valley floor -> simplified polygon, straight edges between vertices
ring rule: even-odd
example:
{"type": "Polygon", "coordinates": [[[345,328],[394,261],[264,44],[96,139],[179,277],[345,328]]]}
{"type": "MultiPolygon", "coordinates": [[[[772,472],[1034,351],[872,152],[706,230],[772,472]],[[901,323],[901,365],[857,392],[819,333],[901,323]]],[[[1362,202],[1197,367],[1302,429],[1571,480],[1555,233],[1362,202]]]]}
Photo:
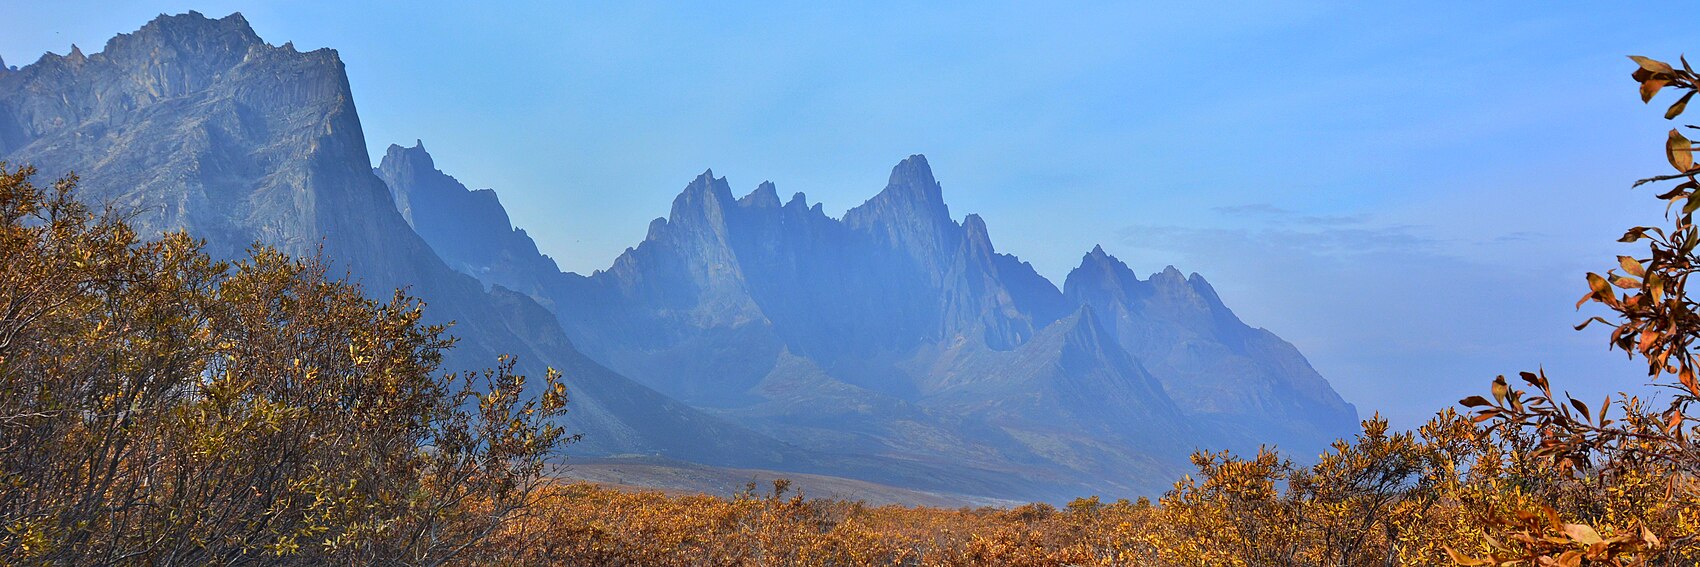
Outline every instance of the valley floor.
{"type": "Polygon", "coordinates": [[[529,515],[509,525],[487,548],[501,554],[492,560],[525,564],[590,565],[1138,565],[1152,555],[1136,532],[1154,520],[1157,509],[1144,502],[1101,504],[1096,498],[1079,500],[1062,509],[1039,503],[1012,507],[951,508],[869,504],[857,501],[811,499],[792,490],[788,481],[780,480],[728,497],[634,489],[586,483],[556,485],[545,490],[529,515]]]}
{"type": "Polygon", "coordinates": [[[842,477],[767,470],[717,467],[649,457],[577,459],[550,472],[553,477],[570,482],[577,481],[626,490],[656,490],[674,495],[705,494],[732,498],[752,485],[770,487],[775,480],[789,480],[792,491],[813,498],[864,502],[871,505],[897,505],[948,508],[993,506],[1010,507],[1021,505],[1021,501],[904,488],[842,477]]]}

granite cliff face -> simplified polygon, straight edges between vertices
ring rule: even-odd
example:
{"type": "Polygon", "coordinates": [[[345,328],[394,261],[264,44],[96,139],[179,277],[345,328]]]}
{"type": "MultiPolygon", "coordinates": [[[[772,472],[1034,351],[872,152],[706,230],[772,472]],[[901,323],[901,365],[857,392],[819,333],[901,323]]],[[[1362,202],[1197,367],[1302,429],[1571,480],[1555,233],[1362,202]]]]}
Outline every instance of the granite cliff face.
{"type": "MultiPolygon", "coordinates": [[[[377,297],[402,286],[429,302],[428,314],[439,322],[455,321],[452,332],[463,340],[448,358],[447,371],[489,367],[499,353],[513,353],[530,374],[552,365],[568,375],[574,400],[569,427],[586,434],[577,454],[656,453],[720,464],[774,467],[802,459],[794,448],[692,408],[624,378],[578,353],[552,316],[528,295],[495,288],[488,294],[477,279],[451,271],[397,211],[385,183],[372,173],[364,138],[341,61],[333,49],[303,52],[263,42],[239,14],[213,20],[194,13],[160,17],[135,32],[114,37],[99,54],[44,55],[36,64],[0,74],[0,160],[34,165],[49,179],[73,171],[82,176],[81,197],[134,215],[134,225],[145,233],[181,229],[203,239],[214,256],[235,257],[256,241],[299,256],[322,252],[335,270],[346,270],[377,297]]],[[[506,217],[492,198],[486,211],[506,217]]]]}

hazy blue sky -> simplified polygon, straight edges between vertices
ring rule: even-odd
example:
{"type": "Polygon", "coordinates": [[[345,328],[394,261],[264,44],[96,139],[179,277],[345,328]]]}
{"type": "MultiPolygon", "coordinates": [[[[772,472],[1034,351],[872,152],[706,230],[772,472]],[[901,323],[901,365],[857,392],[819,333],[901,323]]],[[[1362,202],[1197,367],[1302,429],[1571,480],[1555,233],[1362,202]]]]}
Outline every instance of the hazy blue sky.
{"type": "Polygon", "coordinates": [[[1493,375],[1546,366],[1558,384],[1589,393],[1635,387],[1637,369],[1605,350],[1600,332],[1570,332],[1585,270],[1609,267],[1623,227],[1656,219],[1661,207],[1627,187],[1640,174],[1662,173],[1663,119],[1637,100],[1627,53],[1669,58],[1700,47],[1690,4],[1333,2],[1284,4],[1110,3],[1061,9],[1050,3],[913,6],[867,2],[827,5],[561,3],[494,9],[445,2],[0,2],[7,20],[0,56],[17,66],[77,43],[88,53],[161,13],[194,9],[214,17],[240,10],[269,43],[336,48],[347,65],[372,152],[421,138],[443,169],[472,187],[495,187],[514,218],[568,271],[605,268],[698,172],[711,167],[742,191],[772,179],[784,194],[801,190],[836,215],[881,189],[891,165],[910,153],[927,153],[956,216],[980,212],[1000,250],[1021,255],[1057,282],[1097,242],[1144,274],[1170,264],[1205,275],[1243,319],[1292,340],[1363,414],[1379,409],[1407,426],[1464,395],[1482,392],[1493,375]]]}

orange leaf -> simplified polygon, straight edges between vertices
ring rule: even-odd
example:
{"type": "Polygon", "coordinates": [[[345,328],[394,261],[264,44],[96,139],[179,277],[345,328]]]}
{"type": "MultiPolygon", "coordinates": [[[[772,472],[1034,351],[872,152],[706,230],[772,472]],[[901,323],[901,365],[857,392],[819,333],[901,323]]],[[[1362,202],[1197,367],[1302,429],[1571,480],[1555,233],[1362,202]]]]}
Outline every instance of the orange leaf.
{"type": "Polygon", "coordinates": [[[1650,79],[1641,83],[1640,88],[1640,94],[1644,103],[1650,101],[1656,94],[1656,93],[1670,82],[1665,79],[1650,79]]]}
{"type": "Polygon", "coordinates": [[[1492,563],[1492,559],[1481,559],[1464,555],[1450,547],[1443,545],[1443,549],[1452,561],[1458,565],[1467,566],[1473,566],[1488,565],[1492,563]]]}
{"type": "Polygon", "coordinates": [[[1596,294],[1602,294],[1609,293],[1609,284],[1601,275],[1589,272],[1586,276],[1590,289],[1596,294]]]}
{"type": "Polygon", "coordinates": [[[1680,172],[1687,172],[1694,167],[1692,142],[1686,138],[1677,129],[1670,129],[1666,148],[1668,161],[1680,172]]]}
{"type": "Polygon", "coordinates": [[[1640,56],[1628,56],[1633,60],[1643,69],[1649,72],[1657,74],[1674,74],[1675,70],[1669,65],[1663,62],[1640,56]]]}
{"type": "Polygon", "coordinates": [[[1681,114],[1685,111],[1686,105],[1691,98],[1695,95],[1696,91],[1689,91],[1680,98],[1668,108],[1664,118],[1668,119],[1672,119],[1681,114]]]}
{"type": "Polygon", "coordinates": [[[1603,541],[1599,535],[1592,527],[1582,524],[1563,524],[1561,530],[1575,542],[1585,545],[1591,545],[1603,541]]]}
{"type": "Polygon", "coordinates": [[[1641,277],[1645,273],[1644,268],[1640,262],[1629,256],[1618,256],[1621,267],[1629,274],[1636,277],[1641,277]]]}

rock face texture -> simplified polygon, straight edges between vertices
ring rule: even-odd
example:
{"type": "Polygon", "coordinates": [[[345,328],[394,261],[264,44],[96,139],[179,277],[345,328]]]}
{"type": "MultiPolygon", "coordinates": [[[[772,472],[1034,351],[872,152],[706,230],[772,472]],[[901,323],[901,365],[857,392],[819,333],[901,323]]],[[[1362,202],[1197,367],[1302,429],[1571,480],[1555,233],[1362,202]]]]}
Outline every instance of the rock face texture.
{"type": "MultiPolygon", "coordinates": [[[[450,269],[398,214],[385,183],[372,173],[364,138],[341,61],[329,48],[308,52],[263,43],[239,14],[215,20],[193,13],[159,17],[135,32],[114,37],[99,54],[44,55],[37,63],[0,75],[0,160],[37,166],[47,179],[74,171],[82,177],[81,198],[131,214],[142,233],[182,229],[204,240],[214,256],[235,257],[257,242],[300,256],[322,252],[335,270],[346,270],[377,297],[404,286],[431,304],[427,312],[438,322],[455,321],[451,332],[462,339],[444,369],[453,371],[492,366],[500,352],[517,355],[522,368],[535,376],[551,365],[568,374],[573,402],[569,427],[586,435],[579,454],[654,453],[727,465],[779,467],[801,458],[794,448],[688,406],[616,374],[577,352],[552,316],[527,295],[497,288],[487,293],[478,280],[450,269]]],[[[492,197],[484,212],[506,218],[492,197]]],[[[526,260],[553,266],[533,251],[526,260]]]]}
{"type": "Polygon", "coordinates": [[[1289,343],[1239,321],[1201,277],[1169,269],[1142,279],[1101,249],[1093,249],[1060,289],[1018,258],[998,251],[983,218],[952,216],[929,163],[917,154],[896,165],[883,191],[836,219],[798,193],[784,199],[772,182],[736,198],[727,180],[706,172],[689,183],[638,244],[593,275],[562,273],[509,218],[492,190],[472,190],[438,169],[422,145],[392,146],[373,169],[342,64],[334,51],[267,45],[238,14],[216,20],[192,13],[162,17],[86,56],[78,49],[14,70],[0,65],[0,160],[37,165],[47,177],[74,171],[83,177],[82,197],[131,213],[142,231],[188,230],[219,256],[233,258],[257,241],[297,255],[319,253],[381,297],[401,286],[431,303],[427,312],[464,340],[449,358],[449,370],[488,367],[499,353],[514,353],[530,374],[550,365],[566,372],[573,397],[568,427],[585,435],[574,455],[643,454],[716,465],[836,474],[913,488],[1002,498],[1060,500],[1084,494],[1155,494],[1186,469],[1186,454],[1197,447],[1251,447],[1273,441],[1302,455],[1351,430],[1356,415],[1289,343]]]}
{"type": "Polygon", "coordinates": [[[554,261],[541,253],[524,230],[511,227],[511,222],[493,189],[469,190],[454,178],[438,170],[420,141],[410,148],[391,144],[379,166],[372,171],[389,187],[397,210],[410,227],[426,226],[432,229],[417,232],[440,257],[451,262],[450,267],[492,285],[497,285],[532,296],[540,296],[544,283],[536,275],[552,275],[560,272],[554,261]],[[477,264],[451,261],[460,258],[476,258],[477,264]]]}

